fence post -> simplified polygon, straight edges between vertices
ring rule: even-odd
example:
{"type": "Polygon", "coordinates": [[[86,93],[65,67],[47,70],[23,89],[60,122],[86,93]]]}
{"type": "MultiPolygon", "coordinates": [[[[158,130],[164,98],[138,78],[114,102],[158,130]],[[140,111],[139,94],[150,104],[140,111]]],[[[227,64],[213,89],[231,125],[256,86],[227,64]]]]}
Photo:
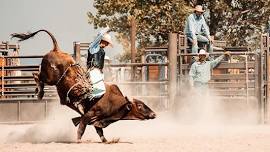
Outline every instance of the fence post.
{"type": "Polygon", "coordinates": [[[21,101],[18,101],[17,106],[18,110],[17,108],[17,121],[21,121],[21,101]]]}
{"type": "Polygon", "coordinates": [[[270,66],[270,59],[269,54],[270,48],[269,35],[267,34],[263,34],[261,37],[261,55],[263,58],[262,64],[261,66],[261,70],[263,74],[261,77],[262,81],[261,87],[262,89],[262,95],[263,97],[261,102],[261,106],[263,111],[261,112],[263,113],[262,118],[264,123],[268,123],[269,121],[269,101],[268,95],[269,97],[270,85],[269,87],[270,81],[269,82],[270,66]]]}
{"type": "Polygon", "coordinates": [[[168,49],[169,65],[169,106],[171,109],[174,105],[176,93],[177,77],[177,34],[175,33],[169,33],[169,45],[168,49]]]}
{"type": "Polygon", "coordinates": [[[255,66],[254,70],[255,76],[255,93],[258,100],[257,99],[258,107],[259,107],[257,111],[258,121],[259,119],[258,123],[263,123],[262,114],[263,114],[262,111],[262,98],[261,93],[262,89],[261,91],[262,78],[261,63],[262,56],[260,54],[256,54],[254,55],[255,59],[255,66]]]}
{"type": "Polygon", "coordinates": [[[44,108],[45,111],[44,116],[45,120],[47,120],[48,110],[48,102],[49,101],[45,100],[45,108],[44,106],[45,110],[44,108]]]}
{"type": "MultiPolygon", "coordinates": [[[[130,31],[131,47],[131,63],[135,63],[136,61],[135,62],[136,54],[136,45],[135,47],[136,39],[136,23],[135,18],[136,17],[132,16],[130,26],[130,31]]],[[[137,67],[135,66],[130,67],[132,68],[131,71],[131,80],[135,80],[135,75],[136,69],[137,67]]]]}
{"type": "Polygon", "coordinates": [[[5,80],[4,82],[5,73],[4,66],[5,68],[6,60],[4,56],[2,56],[0,57],[1,71],[1,96],[4,96],[5,89],[4,86],[5,80]]]}
{"type": "Polygon", "coordinates": [[[266,61],[267,71],[266,75],[267,81],[267,85],[266,89],[267,87],[266,94],[267,92],[266,97],[266,120],[267,124],[269,122],[270,114],[270,104],[269,100],[270,100],[268,97],[269,97],[270,87],[270,75],[269,77],[270,73],[270,53],[269,55],[270,47],[270,43],[269,34],[267,34],[266,37],[266,57],[267,63],[266,61]]]}
{"type": "Polygon", "coordinates": [[[80,48],[80,42],[75,42],[73,43],[74,49],[74,57],[76,62],[78,63],[82,60],[79,59],[81,59],[80,48]]]}

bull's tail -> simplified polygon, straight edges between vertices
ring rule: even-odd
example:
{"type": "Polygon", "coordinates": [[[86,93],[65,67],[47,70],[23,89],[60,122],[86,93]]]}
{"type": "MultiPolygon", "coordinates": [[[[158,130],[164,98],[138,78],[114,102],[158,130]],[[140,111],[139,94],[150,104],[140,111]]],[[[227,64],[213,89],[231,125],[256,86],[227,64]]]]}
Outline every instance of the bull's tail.
{"type": "Polygon", "coordinates": [[[81,117],[74,117],[76,118],[72,118],[72,123],[73,121],[74,126],[76,126],[80,123],[81,117]]]}
{"type": "Polygon", "coordinates": [[[51,38],[53,42],[54,47],[53,50],[54,51],[60,50],[59,49],[59,47],[57,42],[55,38],[49,31],[45,30],[41,29],[43,30],[39,30],[35,32],[31,33],[15,33],[11,34],[11,38],[15,38],[13,37],[19,38],[19,41],[23,41],[28,39],[34,36],[38,33],[42,31],[47,33],[51,38]]]}

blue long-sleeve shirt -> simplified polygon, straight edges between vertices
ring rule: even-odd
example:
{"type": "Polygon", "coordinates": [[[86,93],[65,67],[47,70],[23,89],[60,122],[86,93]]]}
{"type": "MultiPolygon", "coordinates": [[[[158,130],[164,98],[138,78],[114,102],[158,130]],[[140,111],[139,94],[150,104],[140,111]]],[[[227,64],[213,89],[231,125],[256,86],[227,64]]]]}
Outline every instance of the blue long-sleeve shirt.
{"type": "Polygon", "coordinates": [[[193,63],[189,72],[189,74],[190,78],[194,81],[193,82],[207,83],[211,78],[211,69],[215,68],[218,64],[224,57],[224,55],[222,55],[220,56],[214,60],[210,61],[206,61],[202,63],[200,62],[195,62],[193,63]]]}
{"type": "Polygon", "coordinates": [[[100,31],[94,41],[90,43],[90,45],[88,51],[92,54],[93,54],[97,53],[100,49],[100,45],[99,45],[102,38],[105,33],[108,32],[109,28],[107,26],[106,28],[100,31]]]}
{"type": "Polygon", "coordinates": [[[193,13],[189,15],[186,21],[185,27],[184,31],[186,35],[187,35],[193,39],[196,39],[196,35],[198,35],[199,33],[199,35],[203,34],[209,37],[210,35],[209,29],[206,23],[205,19],[202,14],[199,18],[195,13],[193,13]]]}

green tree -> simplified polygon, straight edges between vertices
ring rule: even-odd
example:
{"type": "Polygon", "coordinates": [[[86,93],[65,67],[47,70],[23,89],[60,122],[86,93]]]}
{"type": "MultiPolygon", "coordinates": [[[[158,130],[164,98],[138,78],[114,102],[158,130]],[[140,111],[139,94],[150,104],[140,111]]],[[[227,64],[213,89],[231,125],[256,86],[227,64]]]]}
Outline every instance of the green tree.
{"type": "Polygon", "coordinates": [[[184,21],[185,23],[185,18],[188,13],[189,7],[187,7],[186,2],[181,0],[163,1],[165,0],[94,0],[94,6],[97,10],[96,13],[92,12],[88,12],[89,23],[94,25],[95,28],[109,26],[114,32],[118,33],[117,37],[120,42],[125,43],[124,47],[126,52],[130,51],[129,47],[126,43],[130,41],[129,33],[130,27],[129,23],[130,23],[131,16],[134,16],[136,20],[137,32],[136,37],[138,45],[137,47],[138,51],[143,47],[152,45],[159,46],[167,44],[168,40],[168,32],[176,32],[183,31],[184,21]]]}
{"type": "Polygon", "coordinates": [[[201,1],[193,0],[172,0],[168,1],[162,0],[94,0],[94,7],[98,10],[95,12],[88,11],[89,23],[94,25],[95,28],[109,26],[117,35],[119,42],[123,44],[125,52],[121,60],[125,60],[125,58],[130,58],[129,53],[130,49],[129,24],[131,16],[135,17],[137,24],[137,33],[136,37],[137,41],[137,48],[139,52],[142,47],[154,45],[159,46],[166,45],[168,41],[168,32],[176,32],[183,31],[184,27],[184,23],[187,15],[191,13],[194,6],[200,4],[204,6],[206,10],[205,16],[207,19],[211,34],[215,36],[216,39],[225,40],[228,44],[233,46],[246,45],[250,46],[254,48],[258,48],[261,33],[264,33],[270,14],[270,0],[199,0],[201,1]]]}

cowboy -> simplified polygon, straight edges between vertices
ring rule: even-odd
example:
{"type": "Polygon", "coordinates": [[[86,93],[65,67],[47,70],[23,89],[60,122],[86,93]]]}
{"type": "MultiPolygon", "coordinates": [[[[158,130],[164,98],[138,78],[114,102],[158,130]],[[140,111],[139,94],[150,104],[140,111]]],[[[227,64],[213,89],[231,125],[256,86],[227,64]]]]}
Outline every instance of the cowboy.
{"type": "MultiPolygon", "coordinates": [[[[106,46],[111,46],[111,48],[113,44],[111,38],[111,37],[108,33],[109,29],[108,27],[99,32],[97,36],[94,41],[90,44],[88,51],[87,64],[87,74],[89,78],[92,85],[92,90],[91,94],[92,96],[90,100],[101,97],[105,92],[106,91],[104,81],[104,76],[103,72],[105,53],[104,48],[108,47],[106,46]]],[[[80,112],[84,114],[84,107],[82,103],[78,103],[77,106],[80,112]]]]}
{"type": "Polygon", "coordinates": [[[186,20],[186,22],[184,32],[190,42],[192,42],[192,53],[198,53],[198,48],[199,50],[198,43],[198,42],[205,43],[206,43],[208,48],[207,48],[209,53],[212,53],[213,51],[212,41],[213,41],[210,35],[209,29],[206,23],[205,19],[203,15],[204,11],[201,5],[197,5],[194,10],[194,13],[190,14],[186,20]]]}
{"type": "Polygon", "coordinates": [[[214,60],[208,61],[206,61],[208,54],[205,50],[201,49],[198,55],[199,58],[198,61],[197,61],[193,63],[189,72],[190,80],[193,86],[197,88],[201,88],[206,89],[207,86],[208,88],[208,82],[211,78],[211,70],[216,67],[221,60],[226,56],[230,56],[230,52],[229,51],[223,52],[225,53],[214,60]]]}

